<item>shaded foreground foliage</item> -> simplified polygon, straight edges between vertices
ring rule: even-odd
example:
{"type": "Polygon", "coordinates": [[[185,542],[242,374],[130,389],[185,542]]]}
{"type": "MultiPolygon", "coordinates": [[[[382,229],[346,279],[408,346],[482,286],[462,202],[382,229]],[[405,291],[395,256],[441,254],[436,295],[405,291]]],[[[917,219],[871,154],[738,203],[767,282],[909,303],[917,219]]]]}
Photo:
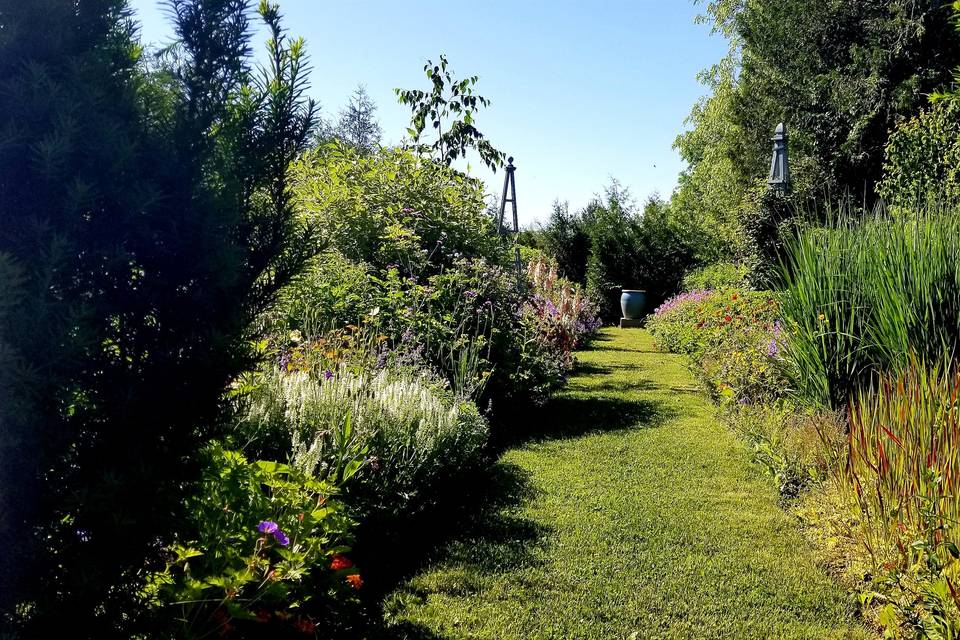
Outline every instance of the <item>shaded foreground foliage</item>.
{"type": "Polygon", "coordinates": [[[250,60],[251,2],[177,0],[169,4],[180,43],[175,59],[156,65],[143,56],[128,7],[123,0],[94,0],[71,3],[44,1],[3,3],[0,9],[0,199],[0,265],[4,272],[0,320],[3,517],[0,534],[18,542],[3,553],[0,598],[7,607],[17,597],[32,635],[51,635],[67,621],[77,636],[107,637],[135,623],[137,586],[159,551],[159,543],[182,518],[184,482],[197,477],[196,449],[218,432],[219,397],[227,382],[249,364],[247,326],[305,261],[306,230],[294,218],[286,171],[311,134],[315,106],[305,97],[306,67],[302,41],[286,39],[276,8],[261,2],[260,15],[271,33],[266,68],[254,69],[250,60]]]}

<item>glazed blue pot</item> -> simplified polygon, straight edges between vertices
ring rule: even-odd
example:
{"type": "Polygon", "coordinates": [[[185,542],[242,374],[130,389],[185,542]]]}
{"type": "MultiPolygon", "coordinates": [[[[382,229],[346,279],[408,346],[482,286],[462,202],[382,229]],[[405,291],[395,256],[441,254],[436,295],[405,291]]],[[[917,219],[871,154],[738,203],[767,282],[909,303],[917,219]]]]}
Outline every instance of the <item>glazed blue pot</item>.
{"type": "Polygon", "coordinates": [[[621,307],[624,319],[639,319],[643,317],[646,305],[646,295],[645,291],[623,289],[621,297],[621,307]]]}

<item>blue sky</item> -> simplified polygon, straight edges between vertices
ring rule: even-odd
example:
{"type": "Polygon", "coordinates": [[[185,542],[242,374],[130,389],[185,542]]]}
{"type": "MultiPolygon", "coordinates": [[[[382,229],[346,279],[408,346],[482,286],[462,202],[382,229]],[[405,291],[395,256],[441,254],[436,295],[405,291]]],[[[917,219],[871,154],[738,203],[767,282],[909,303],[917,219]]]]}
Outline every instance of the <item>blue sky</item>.
{"type": "MultiPolygon", "coordinates": [[[[397,103],[393,88],[426,88],[422,67],[427,59],[446,53],[456,76],[479,75],[478,92],[492,100],[492,105],[477,116],[477,125],[497,147],[516,157],[518,206],[522,225],[547,218],[554,199],[565,200],[578,209],[614,177],[629,188],[639,202],[654,192],[668,196],[683,165],[672,145],[694,101],[706,91],[695,75],[724,56],[727,44],[720,36],[711,36],[709,26],[694,24],[694,17],[705,8],[688,0],[543,0],[463,2],[436,0],[347,0],[324,2],[317,0],[279,0],[291,34],[305,36],[313,67],[312,92],[328,117],[335,117],[356,85],[363,84],[376,103],[385,143],[400,142],[409,123],[409,109],[397,103]]],[[[172,32],[159,0],[130,0],[141,22],[143,42],[167,42],[172,32]]],[[[485,179],[491,191],[500,192],[503,172],[493,176],[473,160],[473,173],[485,179]]]]}

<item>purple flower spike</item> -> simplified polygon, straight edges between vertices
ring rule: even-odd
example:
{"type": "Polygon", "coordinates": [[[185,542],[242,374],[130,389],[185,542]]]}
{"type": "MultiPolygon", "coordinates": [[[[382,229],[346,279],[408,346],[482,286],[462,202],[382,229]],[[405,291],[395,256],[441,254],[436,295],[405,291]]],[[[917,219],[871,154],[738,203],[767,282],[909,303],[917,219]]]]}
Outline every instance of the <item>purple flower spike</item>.
{"type": "Polygon", "coordinates": [[[278,526],[275,522],[271,521],[261,521],[258,526],[258,530],[262,533],[268,534],[272,534],[278,531],[278,526]]]}
{"type": "Polygon", "coordinates": [[[330,380],[333,376],[334,375],[332,371],[328,369],[326,370],[325,370],[323,375],[326,380],[330,380]]]}
{"type": "Polygon", "coordinates": [[[771,339],[767,346],[767,355],[772,358],[777,356],[779,350],[778,345],[776,339],[771,339]]]}
{"type": "Polygon", "coordinates": [[[289,545],[290,541],[288,536],[281,530],[277,529],[273,534],[277,541],[281,546],[285,546],[289,545]]]}

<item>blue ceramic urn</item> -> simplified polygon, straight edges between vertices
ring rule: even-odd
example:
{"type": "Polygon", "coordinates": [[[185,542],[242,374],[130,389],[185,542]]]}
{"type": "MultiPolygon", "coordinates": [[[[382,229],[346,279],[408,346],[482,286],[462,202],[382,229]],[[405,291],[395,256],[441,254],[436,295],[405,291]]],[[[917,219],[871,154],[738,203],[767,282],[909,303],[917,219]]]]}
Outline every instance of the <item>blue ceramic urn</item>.
{"type": "Polygon", "coordinates": [[[623,289],[621,297],[621,307],[624,319],[640,319],[644,314],[646,303],[646,291],[623,289]]]}

